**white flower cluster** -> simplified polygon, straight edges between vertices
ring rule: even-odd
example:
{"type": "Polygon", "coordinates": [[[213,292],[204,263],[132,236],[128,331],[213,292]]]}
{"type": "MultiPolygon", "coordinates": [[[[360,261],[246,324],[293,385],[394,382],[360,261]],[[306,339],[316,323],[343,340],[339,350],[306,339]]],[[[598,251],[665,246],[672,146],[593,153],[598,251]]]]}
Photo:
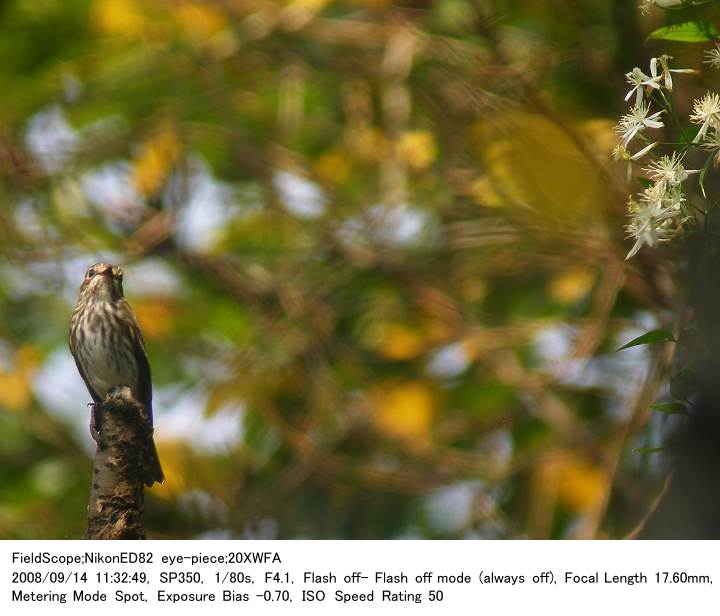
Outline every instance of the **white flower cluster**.
{"type": "Polygon", "coordinates": [[[635,255],[643,245],[654,246],[657,242],[670,240],[677,235],[686,219],[682,208],[685,198],[681,184],[689,175],[698,171],[686,171],[674,152],[672,156],[663,156],[645,169],[653,181],[646,189],[641,192],[637,200],[632,198],[629,203],[630,222],[626,228],[628,235],[636,238],[636,242],[626,257],[628,259],[635,255]]]}
{"type": "MultiPolygon", "coordinates": [[[[709,93],[695,101],[689,120],[700,127],[692,143],[680,143],[679,150],[658,158],[642,169],[648,185],[640,194],[630,200],[628,206],[630,221],[626,228],[629,237],[635,238],[635,243],[625,259],[633,257],[643,245],[655,246],[659,242],[672,239],[682,232],[684,222],[688,220],[685,194],[682,183],[701,170],[686,170],[683,161],[688,148],[701,146],[714,152],[714,158],[720,162],[720,95],[709,93]]],[[[635,94],[635,102],[629,112],[622,117],[616,129],[620,136],[620,140],[613,153],[615,159],[628,161],[628,180],[632,172],[632,164],[652,151],[659,144],[645,136],[645,130],[661,128],[665,125],[662,118],[664,113],[674,114],[670,98],[673,86],[671,74],[698,72],[691,69],[669,69],[669,55],[651,59],[649,76],[637,67],[625,75],[631,87],[624,100],[628,100],[635,94]],[[631,144],[636,140],[641,141],[642,147],[634,153],[630,152],[631,144]],[[652,105],[658,105],[662,109],[655,111],[652,105]]],[[[717,49],[718,61],[720,66],[720,48],[717,49]]],[[[711,59],[708,51],[708,64],[711,59]]]]}
{"type": "Polygon", "coordinates": [[[708,64],[711,68],[716,69],[720,69],[720,45],[716,44],[714,48],[705,52],[704,54],[705,58],[704,63],[708,64]]]}

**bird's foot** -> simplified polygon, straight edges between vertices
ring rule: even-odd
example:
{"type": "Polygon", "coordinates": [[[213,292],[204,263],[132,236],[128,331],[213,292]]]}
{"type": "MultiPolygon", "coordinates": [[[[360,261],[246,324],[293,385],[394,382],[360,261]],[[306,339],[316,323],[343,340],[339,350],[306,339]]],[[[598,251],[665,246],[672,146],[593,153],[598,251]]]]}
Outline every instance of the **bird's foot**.
{"type": "Polygon", "coordinates": [[[94,441],[98,443],[99,437],[99,430],[98,432],[99,423],[97,419],[97,405],[94,403],[90,403],[87,405],[91,408],[90,417],[90,422],[89,427],[90,433],[94,441]]]}

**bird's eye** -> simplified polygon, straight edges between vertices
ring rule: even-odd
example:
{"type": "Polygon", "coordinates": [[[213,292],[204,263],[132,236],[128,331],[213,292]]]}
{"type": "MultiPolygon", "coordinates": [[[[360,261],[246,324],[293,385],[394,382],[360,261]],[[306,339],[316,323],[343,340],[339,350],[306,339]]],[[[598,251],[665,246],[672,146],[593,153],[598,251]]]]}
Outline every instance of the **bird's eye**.
{"type": "Polygon", "coordinates": [[[95,273],[94,268],[93,270],[92,268],[87,271],[86,276],[87,278],[91,278],[93,277],[95,273]]]}

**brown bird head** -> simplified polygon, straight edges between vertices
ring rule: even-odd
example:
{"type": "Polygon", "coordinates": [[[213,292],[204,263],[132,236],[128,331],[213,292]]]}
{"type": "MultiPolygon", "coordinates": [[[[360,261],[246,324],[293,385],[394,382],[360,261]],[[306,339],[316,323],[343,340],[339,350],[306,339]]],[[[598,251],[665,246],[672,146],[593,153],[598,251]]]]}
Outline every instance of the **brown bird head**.
{"type": "Polygon", "coordinates": [[[91,266],[86,273],[80,288],[80,299],[91,299],[97,301],[113,301],[123,297],[123,291],[122,284],[123,274],[120,267],[105,263],[98,263],[91,266]]]}

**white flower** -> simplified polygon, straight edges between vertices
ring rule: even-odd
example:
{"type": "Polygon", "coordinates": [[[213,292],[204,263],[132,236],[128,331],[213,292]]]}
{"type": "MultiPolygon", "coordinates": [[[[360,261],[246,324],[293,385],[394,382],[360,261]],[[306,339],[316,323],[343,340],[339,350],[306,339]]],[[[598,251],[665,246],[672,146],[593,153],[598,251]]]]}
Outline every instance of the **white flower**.
{"type": "Polygon", "coordinates": [[[659,111],[649,115],[649,104],[642,103],[632,107],[629,113],[621,117],[619,124],[616,128],[617,132],[622,133],[622,137],[621,142],[626,147],[636,134],[646,127],[651,128],[659,128],[664,126],[663,122],[658,119],[663,112],[659,111]]]}
{"type": "Polygon", "coordinates": [[[713,150],[720,149],[720,132],[715,130],[708,133],[702,146],[704,148],[712,151],[713,150]]]}
{"type": "Polygon", "coordinates": [[[666,185],[659,183],[654,183],[644,189],[640,195],[640,201],[646,205],[659,213],[660,211],[664,209],[663,202],[665,198],[667,190],[666,185]]]}
{"type": "Polygon", "coordinates": [[[676,186],[667,192],[663,201],[663,204],[666,212],[673,212],[680,213],[682,209],[682,205],[685,201],[685,197],[680,186],[676,186]]]}
{"type": "Polygon", "coordinates": [[[656,218],[663,219],[676,216],[685,198],[680,185],[669,187],[667,183],[660,181],[652,184],[647,188],[642,191],[639,198],[642,203],[652,210],[653,214],[656,218]]]}
{"type": "Polygon", "coordinates": [[[662,8],[670,8],[674,7],[681,6],[687,1],[685,0],[642,0],[642,2],[639,6],[640,11],[644,14],[648,14],[653,6],[658,6],[662,8]]]}
{"type": "MultiPolygon", "coordinates": [[[[629,100],[633,93],[636,93],[636,99],[635,104],[639,105],[642,101],[644,89],[646,87],[658,89],[660,88],[659,82],[663,77],[657,74],[657,67],[655,64],[655,74],[651,77],[643,73],[639,67],[633,68],[631,72],[626,73],[626,81],[634,87],[626,94],[625,101],[629,100]]],[[[651,61],[651,69],[654,68],[651,61]]],[[[655,58],[652,60],[656,62],[655,58]]]]}
{"type": "MultiPolygon", "coordinates": [[[[626,261],[635,255],[643,245],[653,246],[660,241],[668,241],[677,235],[684,220],[674,221],[680,215],[680,210],[673,207],[668,209],[655,199],[654,193],[649,201],[644,199],[641,203],[631,200],[628,207],[631,219],[626,228],[629,237],[633,237],[637,240],[627,255],[626,261]]],[[[644,192],[643,197],[648,192],[653,193],[657,190],[652,187],[644,192]]]]}
{"type": "Polygon", "coordinates": [[[716,44],[714,48],[710,50],[704,52],[705,60],[703,61],[711,66],[709,67],[716,69],[720,69],[720,45],[716,44]]]}
{"type": "Polygon", "coordinates": [[[701,127],[692,143],[696,143],[704,138],[706,133],[710,127],[717,129],[720,125],[720,98],[717,94],[708,92],[704,97],[694,100],[693,113],[690,117],[690,122],[701,124],[701,127]]]}
{"type": "Polygon", "coordinates": [[[710,151],[715,151],[715,163],[716,165],[720,164],[720,132],[716,131],[712,131],[707,134],[702,147],[710,151]]]}
{"type": "Polygon", "coordinates": [[[671,156],[664,156],[652,163],[644,170],[653,181],[658,185],[669,188],[678,186],[692,174],[699,173],[699,170],[686,170],[682,164],[682,156],[678,157],[674,151],[671,156]]]}
{"type": "Polygon", "coordinates": [[[653,142],[643,148],[634,154],[629,151],[625,145],[619,144],[613,149],[612,156],[615,161],[627,161],[626,181],[630,182],[632,175],[632,162],[640,159],[657,145],[657,142],[653,142]]]}
{"type": "Polygon", "coordinates": [[[643,148],[634,154],[631,154],[627,147],[621,144],[617,145],[613,150],[612,155],[615,160],[635,161],[641,158],[651,150],[659,143],[653,142],[643,148]]]}
{"type": "Polygon", "coordinates": [[[632,248],[628,253],[625,259],[627,260],[634,256],[640,249],[644,245],[654,246],[657,241],[657,237],[655,221],[649,208],[642,206],[636,202],[630,201],[629,208],[631,215],[631,219],[626,228],[628,237],[634,237],[636,241],[632,248]]]}
{"type": "Polygon", "coordinates": [[[672,57],[665,54],[657,58],[652,58],[650,63],[651,73],[653,77],[657,77],[657,65],[659,63],[663,73],[659,76],[663,78],[664,86],[668,91],[672,91],[673,84],[672,79],[672,73],[696,73],[699,72],[693,69],[669,69],[668,61],[672,59],[672,57]]]}

